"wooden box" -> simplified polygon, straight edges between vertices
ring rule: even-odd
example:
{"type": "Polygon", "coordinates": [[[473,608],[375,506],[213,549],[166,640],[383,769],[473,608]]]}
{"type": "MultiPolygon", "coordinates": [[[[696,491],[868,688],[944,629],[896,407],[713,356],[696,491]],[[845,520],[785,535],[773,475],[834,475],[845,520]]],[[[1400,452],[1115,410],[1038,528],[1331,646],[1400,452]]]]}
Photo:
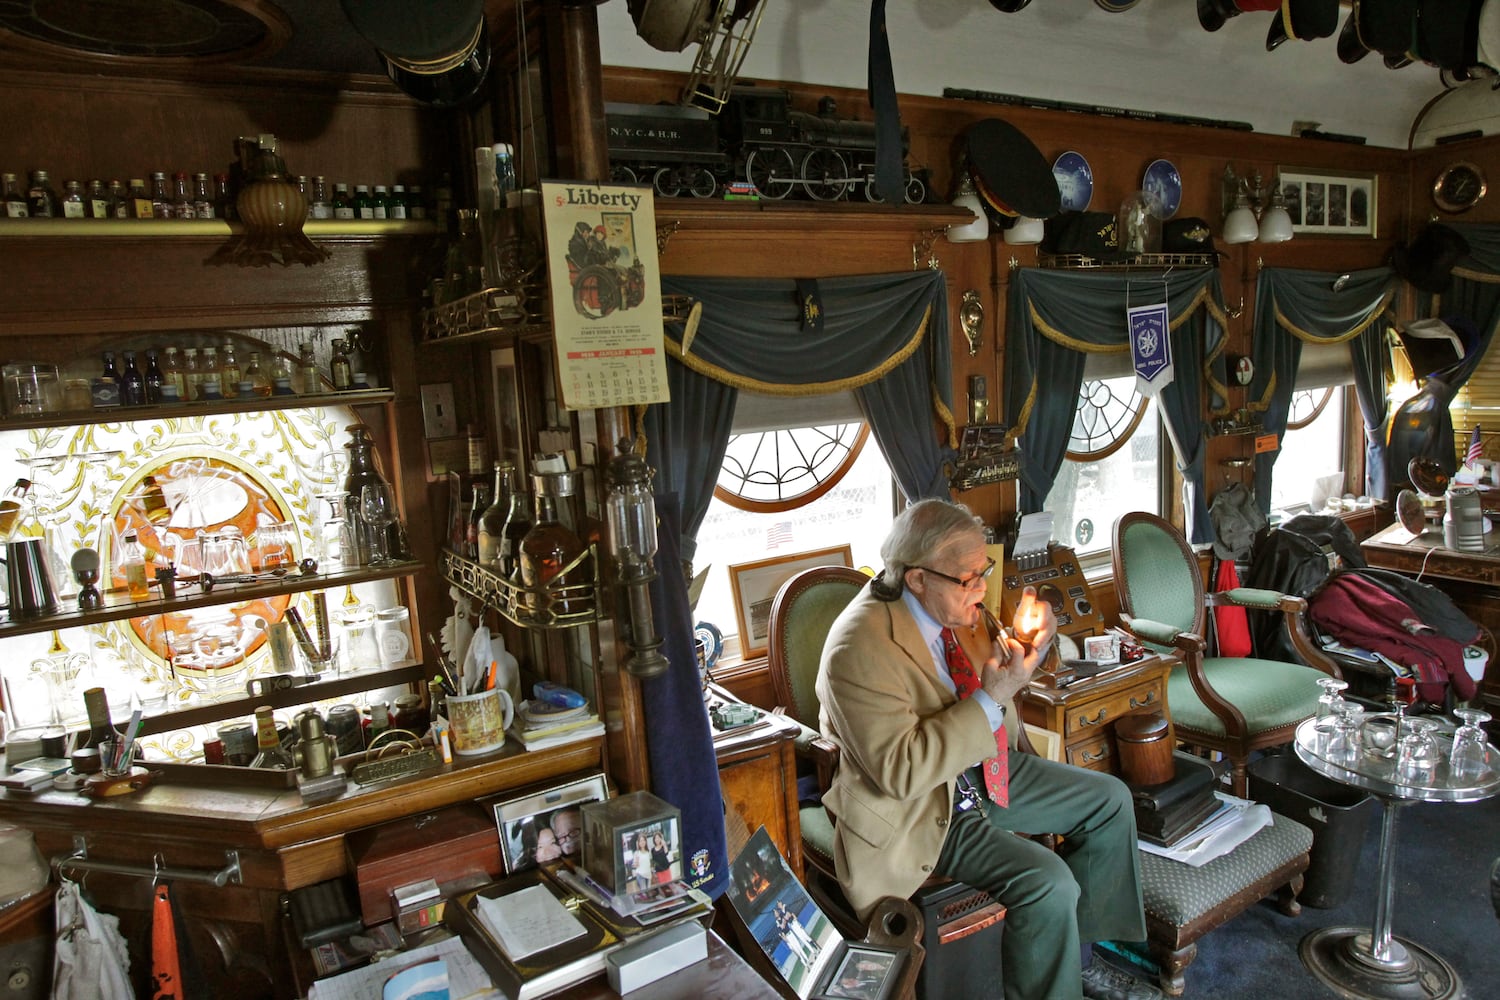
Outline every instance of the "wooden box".
{"type": "Polygon", "coordinates": [[[504,873],[497,829],[491,812],[471,803],[390,822],[350,834],[347,838],[349,860],[356,877],[362,920],[369,927],[394,918],[389,895],[394,888],[431,877],[441,886],[480,871],[489,877],[484,882],[504,873]]]}

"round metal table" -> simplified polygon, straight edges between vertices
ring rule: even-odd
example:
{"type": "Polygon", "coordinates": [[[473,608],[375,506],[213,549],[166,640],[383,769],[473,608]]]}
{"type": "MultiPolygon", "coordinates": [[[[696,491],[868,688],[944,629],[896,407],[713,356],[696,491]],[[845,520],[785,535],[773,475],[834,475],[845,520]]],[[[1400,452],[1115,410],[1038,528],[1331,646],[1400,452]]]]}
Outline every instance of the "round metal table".
{"type": "Polygon", "coordinates": [[[1500,773],[1493,768],[1500,752],[1490,745],[1491,768],[1478,779],[1454,780],[1446,761],[1452,731],[1436,734],[1444,756],[1428,781],[1407,781],[1397,775],[1394,761],[1365,750],[1354,762],[1337,762],[1324,756],[1313,719],[1298,725],[1294,747],[1299,758],[1315,771],[1334,780],[1372,793],[1383,802],[1383,817],[1379,855],[1378,891],[1373,927],[1333,927],[1316,930],[1303,939],[1298,949],[1303,963],[1318,979],[1344,997],[1377,1000],[1448,1000],[1462,995],[1462,983],[1452,966],[1430,950],[1410,940],[1392,936],[1390,924],[1395,882],[1395,831],[1400,808],[1412,802],[1465,802],[1482,800],[1500,792],[1500,773]]]}

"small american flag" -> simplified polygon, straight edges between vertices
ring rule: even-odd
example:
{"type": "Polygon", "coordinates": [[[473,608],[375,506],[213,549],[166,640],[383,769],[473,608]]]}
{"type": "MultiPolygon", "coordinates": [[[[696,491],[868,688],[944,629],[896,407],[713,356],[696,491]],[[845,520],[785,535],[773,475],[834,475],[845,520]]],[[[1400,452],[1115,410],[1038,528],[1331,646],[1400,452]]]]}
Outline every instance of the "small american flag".
{"type": "Polygon", "coordinates": [[[1473,429],[1467,452],[1465,458],[1465,464],[1472,467],[1476,462],[1482,458],[1483,450],[1481,442],[1481,429],[1477,424],[1473,429]]]}
{"type": "Polygon", "coordinates": [[[774,549],[791,542],[792,538],[792,525],[789,520],[777,523],[767,530],[767,549],[774,549]]]}

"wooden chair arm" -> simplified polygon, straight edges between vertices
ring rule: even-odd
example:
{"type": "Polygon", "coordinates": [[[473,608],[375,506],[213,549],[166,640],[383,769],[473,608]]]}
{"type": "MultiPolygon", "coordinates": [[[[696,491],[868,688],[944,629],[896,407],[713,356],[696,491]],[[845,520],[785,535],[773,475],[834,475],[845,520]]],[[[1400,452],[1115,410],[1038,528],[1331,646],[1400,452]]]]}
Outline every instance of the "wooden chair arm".
{"type": "Polygon", "coordinates": [[[919,908],[908,899],[888,896],[878,901],[868,921],[864,942],[877,946],[905,949],[906,957],[891,989],[885,995],[891,1000],[909,1000],[914,997],[917,977],[925,957],[925,949],[923,945],[924,919],[919,908]]]}

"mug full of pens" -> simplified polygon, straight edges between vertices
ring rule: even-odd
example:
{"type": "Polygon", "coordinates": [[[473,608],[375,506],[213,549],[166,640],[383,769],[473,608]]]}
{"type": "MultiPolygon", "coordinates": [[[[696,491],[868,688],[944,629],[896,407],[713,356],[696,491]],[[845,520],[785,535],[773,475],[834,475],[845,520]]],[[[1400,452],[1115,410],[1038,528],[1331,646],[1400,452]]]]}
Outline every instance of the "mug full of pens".
{"type": "Polygon", "coordinates": [[[445,700],[452,729],[453,751],[461,756],[491,752],[503,746],[506,736],[505,731],[513,717],[513,706],[507,692],[497,688],[490,688],[476,694],[461,696],[450,696],[445,700]]]}

